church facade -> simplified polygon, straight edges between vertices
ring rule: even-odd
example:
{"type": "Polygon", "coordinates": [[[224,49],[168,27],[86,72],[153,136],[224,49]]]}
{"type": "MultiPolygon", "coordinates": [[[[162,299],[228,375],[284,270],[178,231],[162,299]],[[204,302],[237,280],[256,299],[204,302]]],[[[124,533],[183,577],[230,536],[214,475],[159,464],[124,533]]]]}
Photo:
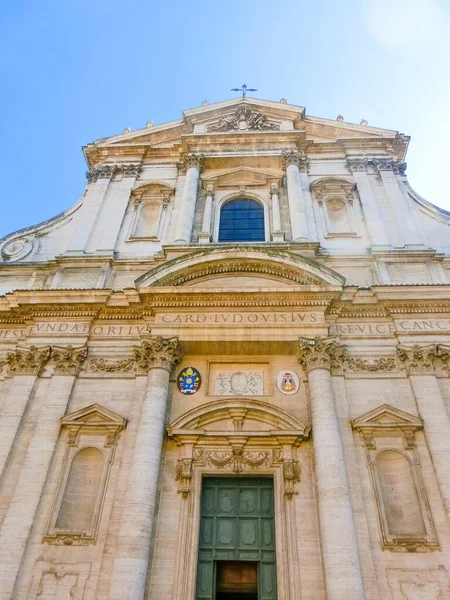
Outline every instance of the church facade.
{"type": "Polygon", "coordinates": [[[184,111],[180,120],[99,140],[83,148],[88,166],[86,189],[78,202],[57,217],[4,237],[0,250],[0,600],[445,600],[450,596],[450,214],[421,198],[408,184],[405,159],[409,138],[395,131],[307,116],[304,109],[287,103],[241,98],[184,111]]]}

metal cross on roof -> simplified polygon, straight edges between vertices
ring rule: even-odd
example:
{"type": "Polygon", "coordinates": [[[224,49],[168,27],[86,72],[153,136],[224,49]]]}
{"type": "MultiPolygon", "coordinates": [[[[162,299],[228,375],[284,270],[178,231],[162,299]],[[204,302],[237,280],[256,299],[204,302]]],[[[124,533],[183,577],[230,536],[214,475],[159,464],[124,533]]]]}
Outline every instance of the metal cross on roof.
{"type": "Polygon", "coordinates": [[[232,88],[231,91],[241,92],[242,90],[242,97],[245,97],[247,92],[247,91],[252,92],[259,91],[256,89],[252,88],[248,88],[246,84],[244,84],[243,83],[242,88],[232,88]]]}

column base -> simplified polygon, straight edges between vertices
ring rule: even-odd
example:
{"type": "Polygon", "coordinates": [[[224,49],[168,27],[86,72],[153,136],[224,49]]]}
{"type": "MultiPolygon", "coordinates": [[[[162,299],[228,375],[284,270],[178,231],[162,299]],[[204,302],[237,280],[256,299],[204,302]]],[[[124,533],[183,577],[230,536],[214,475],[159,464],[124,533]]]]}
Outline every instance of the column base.
{"type": "Polygon", "coordinates": [[[281,231],[274,231],[271,236],[273,242],[284,242],[285,240],[285,233],[281,231]]]}
{"type": "Polygon", "coordinates": [[[201,232],[203,233],[199,233],[198,239],[199,243],[210,243],[211,241],[211,234],[208,232],[201,232]]]}

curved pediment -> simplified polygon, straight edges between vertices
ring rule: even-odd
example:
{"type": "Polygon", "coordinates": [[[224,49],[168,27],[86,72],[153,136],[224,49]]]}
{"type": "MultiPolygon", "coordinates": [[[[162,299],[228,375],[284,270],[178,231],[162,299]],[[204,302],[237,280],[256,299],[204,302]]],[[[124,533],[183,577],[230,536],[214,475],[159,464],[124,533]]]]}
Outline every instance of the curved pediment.
{"type": "Polygon", "coordinates": [[[181,435],[200,435],[209,433],[216,435],[222,432],[227,432],[227,435],[250,436],[256,432],[260,435],[292,435],[305,438],[309,436],[309,429],[297,418],[276,406],[258,400],[229,398],[225,400],[206,403],[187,412],[172,422],[167,428],[168,433],[170,437],[177,437],[181,435]]]}
{"type": "Polygon", "coordinates": [[[346,281],[343,277],[325,266],[299,255],[287,251],[267,248],[243,247],[238,249],[231,248],[203,249],[168,261],[151,270],[136,280],[136,286],[140,288],[154,286],[203,286],[216,288],[245,287],[312,286],[343,286],[346,281]]]}

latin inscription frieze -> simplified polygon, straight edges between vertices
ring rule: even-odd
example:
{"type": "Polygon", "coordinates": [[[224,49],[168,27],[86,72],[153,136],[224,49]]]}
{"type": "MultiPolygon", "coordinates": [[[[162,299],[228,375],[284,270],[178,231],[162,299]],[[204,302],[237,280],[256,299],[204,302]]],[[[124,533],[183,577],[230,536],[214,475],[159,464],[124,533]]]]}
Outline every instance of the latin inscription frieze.
{"type": "Polygon", "coordinates": [[[211,325],[215,326],[222,325],[276,325],[307,324],[311,325],[324,323],[324,318],[322,313],[316,312],[245,312],[197,313],[160,313],[155,316],[155,324],[176,325],[211,325]]]}

